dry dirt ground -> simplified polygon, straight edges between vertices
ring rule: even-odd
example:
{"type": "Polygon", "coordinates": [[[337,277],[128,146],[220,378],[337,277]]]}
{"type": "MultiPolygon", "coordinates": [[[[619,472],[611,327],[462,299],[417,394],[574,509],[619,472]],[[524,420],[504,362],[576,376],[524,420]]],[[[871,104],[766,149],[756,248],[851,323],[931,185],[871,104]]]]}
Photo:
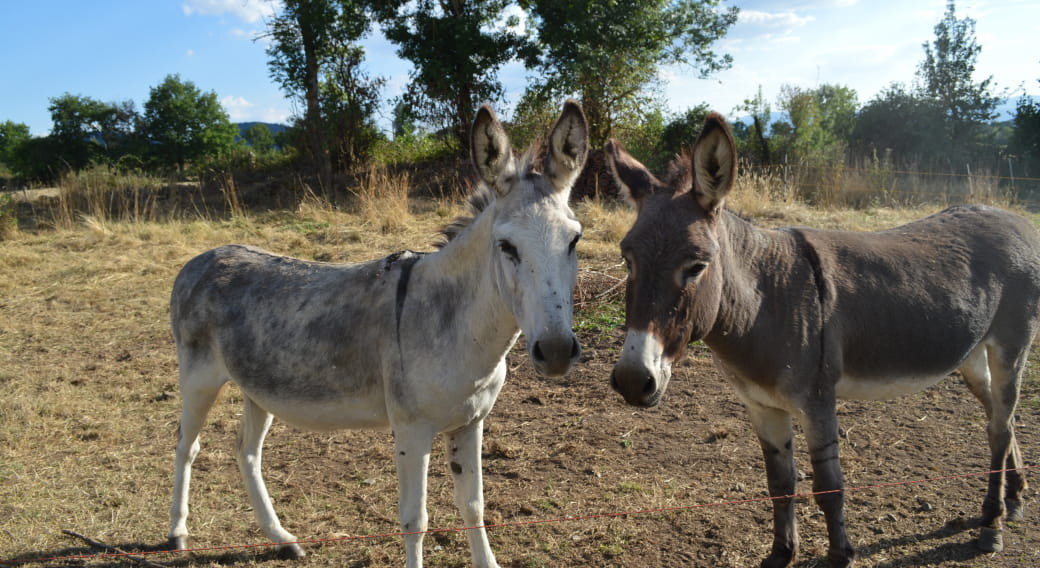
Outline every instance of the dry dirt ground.
{"type": "MultiPolygon", "coordinates": [[[[187,227],[174,245],[145,227],[133,235],[69,236],[0,244],[0,273],[41,272],[0,289],[0,562],[101,552],[60,532],[66,528],[128,550],[146,550],[165,540],[172,460],[179,405],[173,347],[166,324],[166,284],[153,291],[136,286],[141,280],[169,282],[182,262],[207,245],[204,229],[187,227]],[[55,267],[52,251],[68,252],[55,267]]],[[[485,426],[485,494],[492,546],[504,567],[755,567],[770,549],[771,519],[760,452],[741,405],[713,367],[705,347],[695,345],[675,371],[663,404],[647,411],[628,407],[608,386],[608,375],[624,336],[615,325],[582,325],[583,360],[565,379],[537,378],[519,347],[512,352],[506,387],[485,426]]],[[[1006,532],[1006,551],[993,555],[979,553],[972,544],[984,490],[988,458],[982,409],[955,376],[924,392],[896,401],[840,404],[842,458],[847,488],[848,527],[862,567],[1040,566],[1040,522],[1031,489],[1025,520],[1006,532]]],[[[276,422],[265,446],[265,476],[284,525],[300,539],[327,541],[307,546],[308,557],[298,563],[282,560],[267,547],[151,555],[150,560],[172,566],[401,566],[404,552],[399,536],[353,538],[397,532],[396,485],[389,432],[304,433],[276,422]]],[[[195,547],[215,547],[264,542],[247,504],[233,455],[241,397],[230,387],[211,415],[195,470],[190,525],[195,547]]],[[[431,460],[430,528],[457,529],[462,521],[452,505],[450,476],[440,441],[431,460]]],[[[1018,415],[1018,436],[1029,467],[1040,459],[1040,382],[1032,362],[1018,415]]],[[[825,566],[826,541],[822,515],[809,499],[799,505],[802,551],[798,567],[825,566]]],[[[426,564],[433,567],[469,565],[466,538],[461,532],[442,531],[426,537],[426,564]]],[[[126,558],[46,560],[24,565],[130,566],[126,558]]],[[[799,470],[810,472],[803,438],[797,438],[799,470]]],[[[798,488],[810,492],[808,478],[798,488]]]]}

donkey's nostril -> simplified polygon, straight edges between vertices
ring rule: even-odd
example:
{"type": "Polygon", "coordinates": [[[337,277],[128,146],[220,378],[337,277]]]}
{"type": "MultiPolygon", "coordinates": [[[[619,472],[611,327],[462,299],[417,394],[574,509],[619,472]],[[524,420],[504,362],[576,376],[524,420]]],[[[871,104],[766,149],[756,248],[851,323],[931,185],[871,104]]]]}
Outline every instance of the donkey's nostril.
{"type": "Polygon", "coordinates": [[[575,359],[580,356],[581,352],[580,346],[576,338],[572,340],[571,359],[575,359]]]}
{"type": "Polygon", "coordinates": [[[642,391],[643,395],[649,395],[653,394],[656,390],[656,381],[650,376],[645,382],[642,391]]]}
{"type": "Polygon", "coordinates": [[[619,385],[617,380],[616,371],[612,371],[610,378],[610,382],[611,388],[617,392],[621,392],[620,391],[619,385]]]}
{"type": "Polygon", "coordinates": [[[540,346],[540,342],[535,342],[532,352],[532,355],[536,361],[540,362],[544,362],[545,358],[540,346]]]}

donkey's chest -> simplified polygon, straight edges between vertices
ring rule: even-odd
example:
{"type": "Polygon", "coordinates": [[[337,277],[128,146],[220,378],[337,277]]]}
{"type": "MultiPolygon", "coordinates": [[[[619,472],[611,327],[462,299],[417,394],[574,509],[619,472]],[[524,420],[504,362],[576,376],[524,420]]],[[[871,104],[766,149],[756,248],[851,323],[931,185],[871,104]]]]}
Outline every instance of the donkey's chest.
{"type": "Polygon", "coordinates": [[[438,432],[451,431],[483,418],[490,412],[504,384],[506,373],[505,359],[497,362],[489,372],[472,375],[455,371],[447,374],[420,372],[397,377],[391,382],[387,396],[387,405],[393,422],[423,422],[431,425],[438,432]]]}

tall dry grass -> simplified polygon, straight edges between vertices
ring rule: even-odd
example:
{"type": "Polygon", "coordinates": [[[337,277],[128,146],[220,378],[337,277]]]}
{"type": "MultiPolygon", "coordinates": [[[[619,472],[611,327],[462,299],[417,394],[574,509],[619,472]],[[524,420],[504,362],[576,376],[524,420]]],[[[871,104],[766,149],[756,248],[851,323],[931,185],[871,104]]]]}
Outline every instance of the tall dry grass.
{"type": "Polygon", "coordinates": [[[160,178],[130,173],[123,173],[106,166],[97,167],[66,173],[60,178],[57,206],[54,212],[54,221],[57,226],[68,229],[87,217],[104,221],[118,219],[132,222],[159,221],[163,216],[158,203],[161,194],[162,182],[160,178]]]}
{"type": "Polygon", "coordinates": [[[959,173],[930,172],[896,169],[885,161],[876,159],[856,164],[830,166],[802,164],[755,166],[742,163],[741,174],[743,184],[752,186],[758,196],[785,203],[796,201],[819,208],[832,209],[862,209],[872,207],[917,207],[925,205],[952,205],[962,203],[980,203],[1008,207],[1019,200],[1009,187],[1002,186],[1000,178],[982,170],[959,173]]]}
{"type": "Polygon", "coordinates": [[[356,187],[349,192],[356,198],[356,212],[368,223],[385,233],[402,232],[411,220],[409,201],[410,175],[406,172],[393,173],[384,166],[371,165],[360,179],[356,187]]]}

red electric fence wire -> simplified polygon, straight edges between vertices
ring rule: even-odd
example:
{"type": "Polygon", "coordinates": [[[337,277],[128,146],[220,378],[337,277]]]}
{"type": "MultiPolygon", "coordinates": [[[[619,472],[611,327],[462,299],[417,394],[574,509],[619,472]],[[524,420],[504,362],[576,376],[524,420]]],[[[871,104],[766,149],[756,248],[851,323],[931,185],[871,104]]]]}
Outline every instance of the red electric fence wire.
{"type": "Polygon", "coordinates": [[[303,540],[283,543],[272,542],[182,549],[90,554],[9,560],[0,560],[0,565],[13,565],[48,562],[77,561],[134,556],[142,557],[150,555],[238,550],[273,547],[290,544],[327,544],[340,542],[399,537],[417,534],[431,534],[453,532],[463,532],[482,528],[487,529],[518,527],[557,523],[614,518],[648,514],[673,512],[704,508],[737,505],[791,498],[805,498],[831,493],[860,491],[934,482],[987,475],[1000,472],[1023,471],[1040,467],[1033,466],[948,475],[939,477],[900,481],[840,489],[772,497],[762,497],[631,511],[594,514],[491,524],[475,527],[460,527],[433,529],[413,532],[394,532],[381,534],[345,536],[332,538],[303,540]]]}

